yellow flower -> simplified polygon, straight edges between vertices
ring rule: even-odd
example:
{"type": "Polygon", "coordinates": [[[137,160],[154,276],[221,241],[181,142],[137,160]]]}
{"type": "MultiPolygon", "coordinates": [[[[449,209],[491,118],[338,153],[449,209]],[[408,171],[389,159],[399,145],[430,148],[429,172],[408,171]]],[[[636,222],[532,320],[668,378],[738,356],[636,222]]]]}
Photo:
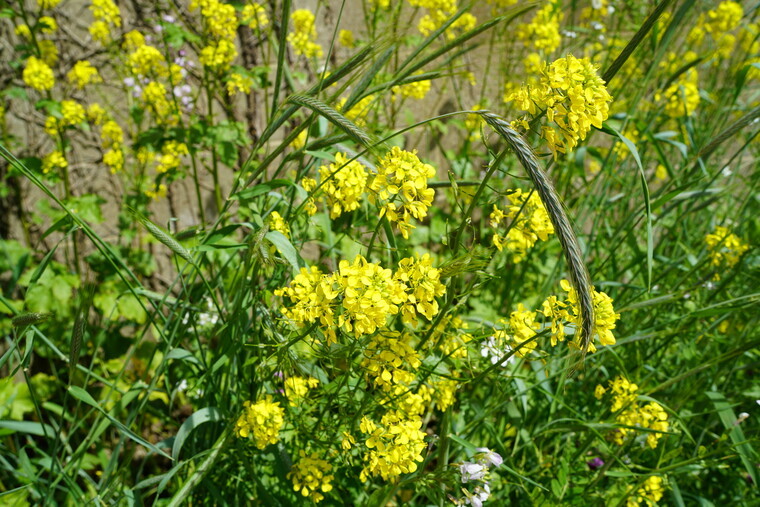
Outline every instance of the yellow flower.
{"type": "Polygon", "coordinates": [[[171,140],[163,144],[162,149],[162,153],[158,158],[158,164],[156,167],[156,172],[160,174],[172,170],[179,168],[181,164],[181,156],[189,154],[188,147],[183,143],[171,140]]]}
{"type": "Polygon", "coordinates": [[[37,0],[37,3],[40,8],[40,9],[44,10],[51,9],[57,6],[61,1],[62,0],[37,0]]]}
{"type": "Polygon", "coordinates": [[[605,393],[606,393],[606,389],[601,385],[597,385],[595,389],[594,395],[596,399],[601,400],[605,393]]]}
{"type": "MultiPolygon", "coordinates": [[[[611,330],[616,327],[616,321],[620,319],[620,314],[615,312],[612,304],[613,300],[605,292],[600,292],[592,289],[595,322],[593,328],[594,335],[599,337],[600,344],[604,346],[617,343],[611,330]]],[[[568,292],[568,304],[570,305],[572,313],[568,313],[568,321],[574,323],[579,330],[581,324],[581,317],[576,292],[567,280],[562,280],[560,284],[563,289],[568,292]]],[[[592,342],[588,348],[593,353],[596,349],[592,342]]]]}
{"type": "Polygon", "coordinates": [[[277,231],[281,233],[285,236],[289,238],[290,236],[290,227],[281,215],[276,211],[272,211],[269,216],[268,223],[270,230],[277,231]]]}
{"type": "Polygon", "coordinates": [[[62,169],[67,167],[68,163],[65,158],[63,154],[59,149],[50,153],[43,158],[42,165],[42,170],[45,175],[56,169],[62,169]]]}
{"type": "Polygon", "coordinates": [[[745,252],[749,250],[749,245],[743,241],[726,227],[722,226],[716,226],[714,232],[706,235],[704,240],[707,246],[709,258],[712,266],[719,267],[731,268],[737,264],[745,252]]]}
{"type": "MultiPolygon", "coordinates": [[[[668,414],[657,402],[651,402],[642,407],[639,403],[637,396],[638,386],[619,375],[614,381],[610,381],[610,388],[613,394],[610,410],[614,413],[616,422],[623,426],[639,427],[654,430],[647,434],[646,441],[648,446],[653,449],[657,447],[659,441],[669,429],[668,414]]],[[[612,436],[613,441],[619,445],[623,444],[627,435],[635,430],[625,427],[616,428],[612,436]]],[[[598,391],[602,386],[597,386],[598,391]]]]}
{"type": "MultiPolygon", "coordinates": [[[[103,156],[103,163],[110,168],[110,171],[113,175],[119,172],[123,169],[124,163],[124,154],[122,148],[117,146],[106,151],[103,156]]],[[[156,190],[151,193],[146,192],[146,195],[154,199],[158,199],[160,197],[165,197],[167,191],[166,187],[162,183],[156,190]]]]}
{"type": "Polygon", "coordinates": [[[293,481],[293,489],[304,497],[310,497],[311,500],[317,503],[324,499],[323,493],[327,493],[333,489],[331,482],[335,479],[330,473],[333,467],[317,453],[306,454],[302,449],[299,453],[300,456],[287,475],[287,477],[293,481]]]}
{"type": "Polygon", "coordinates": [[[138,47],[128,56],[127,61],[133,74],[146,76],[151,75],[166,76],[167,72],[166,61],[162,53],[155,47],[148,45],[142,45],[138,47]]]}
{"type": "Polygon", "coordinates": [[[100,104],[96,103],[92,103],[87,110],[87,118],[89,122],[95,125],[100,125],[107,118],[107,114],[104,108],[100,104]]]}
{"type": "Polygon", "coordinates": [[[110,120],[103,124],[101,131],[101,141],[103,148],[110,148],[121,145],[124,140],[124,133],[120,126],[114,120],[110,120]]]}
{"type": "Polygon", "coordinates": [[[223,3],[217,0],[201,0],[199,3],[192,2],[190,6],[193,10],[199,6],[204,22],[204,30],[215,38],[231,41],[234,40],[238,23],[234,7],[229,4],[223,3]]]}
{"type": "Polygon", "coordinates": [[[427,215],[427,210],[431,206],[435,193],[434,189],[428,188],[427,183],[428,179],[435,176],[435,170],[431,165],[422,163],[416,155],[416,150],[411,153],[394,146],[391,151],[379,162],[377,174],[370,184],[370,188],[373,192],[371,199],[375,202],[378,198],[383,201],[381,216],[386,216],[390,222],[396,222],[403,238],[408,239],[410,230],[416,227],[411,222],[412,218],[422,221],[427,215]]]}
{"type": "Polygon", "coordinates": [[[228,95],[233,96],[239,92],[245,94],[249,93],[253,85],[253,79],[248,76],[237,73],[231,73],[226,84],[228,95]]]}
{"type": "Polygon", "coordinates": [[[518,25],[516,32],[517,38],[523,41],[527,47],[531,47],[537,50],[542,50],[547,54],[552,52],[559,47],[561,40],[559,30],[561,21],[563,16],[559,6],[553,1],[548,1],[541,9],[537,11],[530,23],[518,25]]]}
{"type": "Polygon", "coordinates": [[[422,80],[398,86],[394,86],[391,91],[396,94],[400,93],[404,97],[415,98],[413,99],[421,100],[425,98],[431,87],[431,80],[422,80]]]}
{"type": "Polygon", "coordinates": [[[64,127],[69,126],[75,126],[86,121],[86,109],[80,104],[71,100],[65,100],[61,102],[61,113],[62,117],[59,124],[64,127]]]}
{"type": "MultiPolygon", "coordinates": [[[[630,493],[626,501],[626,507],[638,507],[643,503],[648,506],[654,506],[662,499],[665,489],[663,485],[663,478],[659,476],[651,476],[645,480],[643,485],[634,492],[630,493]]],[[[634,487],[629,485],[627,488],[629,492],[634,487]]]]}
{"type": "Polygon", "coordinates": [[[343,46],[349,48],[353,48],[355,45],[355,40],[352,30],[342,29],[339,34],[338,42],[343,46]]]}
{"type": "Polygon", "coordinates": [[[84,60],[82,61],[78,61],[72,68],[67,75],[68,81],[76,86],[77,88],[82,89],[88,84],[102,82],[102,80],[98,73],[98,70],[88,61],[84,60]]]}
{"type": "Polygon", "coordinates": [[[496,232],[491,240],[500,252],[504,249],[512,253],[512,261],[517,264],[526,258],[528,250],[534,246],[538,240],[546,241],[549,235],[554,233],[554,228],[542,201],[536,192],[523,192],[520,188],[510,192],[507,196],[511,204],[505,213],[495,205],[490,216],[491,227],[495,229],[499,227],[502,220],[511,219],[510,227],[505,237],[496,232]]]}
{"type": "Polygon", "coordinates": [[[368,262],[359,254],[351,264],[346,260],[340,261],[338,271],[335,275],[336,282],[343,292],[342,305],[345,311],[339,316],[338,325],[348,332],[353,332],[357,336],[373,333],[380,328],[385,327],[387,318],[399,312],[399,305],[406,301],[405,287],[401,282],[394,280],[390,269],[384,269],[380,265],[368,262]]]}
{"type": "Polygon", "coordinates": [[[154,185],[152,189],[145,190],[144,193],[146,196],[154,200],[158,200],[162,198],[166,197],[168,189],[165,184],[161,183],[162,184],[154,185]]]}
{"type": "Polygon", "coordinates": [[[547,118],[554,126],[543,127],[542,132],[556,158],[558,153],[565,153],[577,146],[579,140],[585,139],[592,126],[601,128],[603,121],[607,119],[612,98],[607,91],[604,81],[597,75],[596,68],[588,58],[578,59],[570,54],[544,67],[537,83],[524,86],[512,96],[516,106],[533,115],[545,110],[547,118]]]}
{"type": "Polygon", "coordinates": [[[88,30],[93,39],[105,45],[110,41],[110,29],[107,23],[103,21],[95,21],[89,26],[88,30]]]}
{"type": "Polygon", "coordinates": [[[383,416],[379,425],[370,420],[365,415],[360,424],[360,430],[367,436],[365,443],[367,450],[364,455],[365,466],[360,474],[360,480],[366,481],[368,477],[380,475],[384,480],[394,480],[402,474],[411,473],[417,470],[417,463],[423,461],[422,453],[426,446],[424,441],[425,433],[421,431],[422,421],[419,417],[406,418],[395,412],[389,412],[383,416]]]}
{"type": "Polygon", "coordinates": [[[280,407],[279,402],[273,402],[271,396],[267,395],[255,403],[248,401],[244,402],[244,411],[237,421],[235,430],[237,435],[242,438],[253,436],[254,443],[258,449],[263,449],[269,445],[276,443],[279,439],[279,432],[284,423],[284,410],[280,407]]]}
{"type": "Polygon", "coordinates": [[[52,69],[43,61],[31,55],[27,60],[25,68],[22,75],[24,82],[29,86],[39,91],[46,91],[53,88],[55,81],[52,69]]]}
{"type": "Polygon", "coordinates": [[[446,292],[446,288],[440,281],[440,270],[432,266],[432,257],[426,253],[420,258],[409,257],[399,261],[399,266],[393,278],[403,282],[406,286],[407,299],[401,307],[402,321],[416,326],[418,313],[430,320],[439,313],[439,305],[435,298],[443,296],[446,292]]]}
{"type": "Polygon", "coordinates": [[[316,43],[317,33],[315,27],[315,17],[308,9],[300,9],[295,11],[291,15],[294,27],[294,31],[289,34],[287,38],[294,50],[296,55],[303,55],[309,58],[314,57],[322,57],[323,53],[322,47],[316,43]]]}
{"type": "Polygon", "coordinates": [[[317,387],[320,382],[314,378],[306,378],[298,376],[293,376],[285,380],[284,384],[285,390],[285,394],[288,399],[290,406],[297,406],[301,400],[305,399],[309,389],[313,389],[317,387]]]}
{"type": "Polygon", "coordinates": [[[145,45],[145,38],[142,33],[137,30],[132,30],[124,34],[124,40],[122,44],[123,48],[130,51],[134,51],[140,47],[145,45]]]}
{"type": "Polygon", "coordinates": [[[241,24],[247,24],[252,30],[260,30],[269,25],[269,19],[263,6],[257,3],[253,3],[244,6],[241,12],[241,24]]]}
{"type": "Polygon", "coordinates": [[[40,32],[44,34],[51,34],[57,31],[58,27],[57,23],[53,17],[47,16],[43,16],[39,18],[38,23],[41,25],[40,32]]]}
{"type": "Polygon", "coordinates": [[[346,154],[337,152],[334,164],[320,166],[320,176],[322,183],[320,190],[325,194],[331,220],[339,217],[342,213],[356,210],[361,206],[362,198],[366,185],[368,177],[367,169],[357,160],[350,161],[346,154]]]}
{"type": "Polygon", "coordinates": [[[376,333],[364,351],[365,358],[362,362],[362,367],[376,386],[387,392],[397,385],[408,386],[415,378],[414,372],[421,364],[420,357],[410,343],[411,336],[394,331],[376,333]]]}
{"type": "Polygon", "coordinates": [[[327,335],[328,345],[336,340],[334,328],[335,324],[334,311],[340,291],[336,284],[334,276],[323,274],[315,265],[310,268],[301,268],[300,273],[291,281],[290,286],[275,290],[274,295],[288,298],[295,305],[290,308],[281,308],[282,314],[300,326],[317,321],[323,326],[327,335]]]}
{"type": "Polygon", "coordinates": [[[24,24],[22,24],[15,27],[14,32],[17,35],[25,39],[30,40],[31,38],[31,31],[28,25],[24,24]]]}
{"type": "Polygon", "coordinates": [[[226,39],[221,39],[216,43],[212,42],[206,47],[202,48],[199,58],[200,63],[205,67],[220,72],[228,69],[238,54],[234,43],[226,39]]]}

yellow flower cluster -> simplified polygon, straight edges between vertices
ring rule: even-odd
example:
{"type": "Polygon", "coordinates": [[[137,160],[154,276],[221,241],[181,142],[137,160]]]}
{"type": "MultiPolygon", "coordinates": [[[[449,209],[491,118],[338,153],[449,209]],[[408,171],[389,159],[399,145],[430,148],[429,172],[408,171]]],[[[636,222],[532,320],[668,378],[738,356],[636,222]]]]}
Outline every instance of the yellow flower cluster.
{"type": "Polygon", "coordinates": [[[248,94],[249,93],[254,83],[251,77],[235,72],[230,74],[227,80],[226,85],[228,95],[232,96],[238,93],[248,94]]]}
{"type": "Polygon", "coordinates": [[[394,278],[391,270],[367,261],[360,255],[355,258],[353,264],[343,259],[339,264],[339,269],[335,275],[336,281],[343,295],[342,304],[344,311],[339,317],[337,324],[347,332],[353,332],[357,336],[374,333],[378,329],[385,327],[388,317],[398,313],[400,305],[406,301],[405,285],[394,278]]]}
{"type": "Polygon", "coordinates": [[[511,220],[510,227],[505,236],[495,232],[492,240],[494,245],[500,251],[505,249],[512,254],[512,261],[517,264],[526,258],[528,250],[532,248],[538,240],[546,241],[549,235],[554,233],[554,228],[542,201],[536,192],[527,192],[517,189],[507,195],[510,205],[505,212],[495,205],[490,215],[490,226],[495,229],[501,226],[502,221],[511,220]]]}
{"type": "MultiPolygon", "coordinates": [[[[604,81],[598,76],[596,68],[588,58],[578,59],[570,54],[544,67],[537,83],[524,86],[512,96],[516,106],[534,116],[544,110],[548,120],[557,126],[542,127],[542,134],[556,158],[558,153],[565,153],[577,146],[579,140],[585,139],[592,126],[601,128],[603,121],[607,119],[612,98],[606,89],[604,81]]],[[[527,120],[522,120],[522,125],[528,127],[527,120]]]]}
{"type": "Polygon", "coordinates": [[[87,85],[91,83],[98,83],[103,81],[99,74],[97,69],[87,60],[82,61],[78,61],[67,74],[67,78],[69,82],[79,89],[83,89],[87,85]]]}
{"type": "Polygon", "coordinates": [[[538,11],[529,23],[522,24],[518,25],[516,32],[517,37],[527,46],[537,50],[542,50],[547,54],[552,52],[559,47],[561,40],[559,31],[561,21],[563,16],[559,6],[553,1],[549,1],[538,11]]]}
{"type": "Polygon", "coordinates": [[[62,0],[37,0],[37,3],[40,8],[40,9],[45,10],[52,9],[58,5],[61,1],[62,0]]]}
{"type": "Polygon", "coordinates": [[[171,170],[176,169],[181,166],[181,156],[190,154],[188,148],[184,143],[172,140],[163,143],[161,155],[157,157],[158,164],[156,168],[156,173],[165,173],[171,170]]]}
{"type": "MultiPolygon", "coordinates": [[[[616,413],[616,422],[625,426],[636,426],[652,430],[647,433],[646,442],[649,447],[653,449],[657,447],[659,440],[664,436],[663,432],[669,431],[668,415],[658,402],[650,402],[643,406],[639,404],[636,393],[638,389],[637,385],[619,375],[614,381],[610,381],[609,385],[613,396],[611,402],[611,412],[616,413]]],[[[623,445],[628,434],[635,430],[622,427],[616,429],[612,436],[613,441],[619,445],[623,445]]],[[[604,392],[604,388],[598,389],[602,386],[597,386],[597,392],[604,392]]]]}
{"type": "Polygon", "coordinates": [[[223,38],[216,43],[212,42],[207,46],[202,49],[199,58],[200,63],[204,66],[216,71],[223,71],[229,68],[231,64],[237,56],[237,50],[235,44],[223,38]]]}
{"type": "Polygon", "coordinates": [[[368,449],[364,456],[366,464],[360,474],[360,480],[366,481],[368,477],[380,475],[384,480],[395,480],[402,474],[417,471],[417,463],[423,461],[422,453],[426,446],[424,441],[425,433],[420,430],[423,421],[419,418],[407,419],[394,412],[389,412],[383,416],[379,425],[364,415],[361,421],[360,429],[367,437],[365,444],[368,449]]]}
{"type": "Polygon", "coordinates": [[[285,395],[288,399],[290,406],[296,406],[307,396],[309,389],[314,389],[319,385],[319,381],[315,378],[310,377],[306,378],[298,376],[294,376],[286,379],[284,383],[285,391],[285,395]]]}
{"type": "Polygon", "coordinates": [[[431,88],[431,80],[421,80],[398,86],[394,86],[391,91],[395,94],[399,94],[404,97],[420,100],[424,99],[431,88]]]}
{"type": "Polygon", "coordinates": [[[135,50],[141,46],[145,45],[145,38],[142,33],[137,30],[132,30],[124,34],[123,39],[122,47],[126,50],[131,51],[135,50]]]}
{"type": "Polygon", "coordinates": [[[353,48],[355,45],[355,39],[352,30],[342,29],[339,33],[338,43],[347,48],[353,48]]]}
{"type": "Polygon", "coordinates": [[[368,345],[364,352],[365,358],[362,363],[362,367],[366,370],[367,374],[378,387],[387,392],[397,385],[407,386],[415,379],[415,374],[408,369],[416,370],[422,364],[419,356],[410,343],[411,336],[393,331],[377,333],[368,345]]]}
{"type": "Polygon", "coordinates": [[[27,86],[39,91],[46,91],[52,89],[55,83],[53,71],[47,63],[31,55],[27,60],[22,76],[23,80],[27,86]]]}
{"type": "Polygon", "coordinates": [[[168,75],[168,71],[166,61],[163,54],[156,48],[149,45],[144,44],[139,46],[128,56],[127,61],[132,73],[136,75],[145,76],[155,75],[162,77],[168,75]]]}
{"type": "Polygon", "coordinates": [[[500,319],[499,323],[501,327],[494,330],[493,338],[499,350],[504,351],[504,356],[508,350],[515,350],[515,356],[522,358],[528,356],[531,352],[535,351],[537,344],[535,339],[536,331],[541,326],[536,321],[537,313],[526,309],[522,303],[519,303],[516,310],[511,313],[508,321],[504,319],[500,319]]]}
{"type": "Polygon", "coordinates": [[[386,216],[390,222],[396,222],[399,230],[404,238],[408,239],[410,231],[416,227],[411,222],[412,217],[418,220],[423,220],[427,215],[427,210],[432,204],[435,193],[434,189],[427,187],[427,180],[435,176],[435,169],[431,165],[422,163],[416,155],[416,151],[410,152],[394,147],[378,164],[378,173],[370,184],[370,188],[374,194],[370,197],[374,201],[378,198],[386,202],[382,205],[381,216],[386,216]]]}
{"type": "Polygon", "coordinates": [[[364,126],[366,123],[365,119],[370,110],[370,107],[375,98],[375,95],[368,95],[352,105],[349,110],[344,111],[344,108],[347,98],[341,98],[336,105],[336,110],[343,113],[346,118],[354,122],[358,126],[364,126]]]}
{"type": "Polygon", "coordinates": [[[60,150],[55,150],[44,157],[42,163],[42,170],[45,175],[57,169],[62,169],[68,167],[68,163],[63,154],[60,150]]]}
{"type": "Polygon", "coordinates": [[[153,113],[155,121],[160,125],[175,125],[178,121],[177,115],[173,114],[174,107],[167,97],[167,90],[164,84],[156,81],[151,81],[143,88],[141,97],[145,107],[150,109],[153,113]]]}
{"type": "Polygon", "coordinates": [[[57,23],[53,17],[47,16],[43,16],[39,18],[38,23],[40,26],[40,32],[43,34],[50,34],[55,33],[58,29],[57,23]]]}
{"type": "Polygon", "coordinates": [[[267,395],[263,398],[255,403],[248,401],[244,402],[244,409],[243,413],[236,422],[235,429],[236,434],[243,439],[253,435],[254,443],[258,449],[262,449],[271,444],[276,443],[279,439],[279,432],[284,423],[284,410],[280,407],[279,402],[273,402],[271,396],[267,395]]]}
{"type": "Polygon", "coordinates": [[[664,108],[666,114],[671,118],[678,118],[689,116],[695,112],[700,102],[698,82],[698,74],[696,68],[692,67],[682,74],[672,83],[668,87],[664,92],[655,94],[655,101],[665,101],[664,108]]]}
{"type": "Polygon", "coordinates": [[[294,31],[289,34],[287,38],[297,55],[303,55],[308,58],[315,57],[319,58],[323,56],[322,46],[315,42],[317,37],[317,33],[315,27],[315,18],[313,13],[306,9],[300,9],[295,11],[290,15],[294,26],[294,31]]]}
{"type": "Polygon", "coordinates": [[[103,44],[109,43],[111,36],[111,29],[120,27],[122,23],[119,9],[112,0],[93,0],[90,9],[93,15],[95,21],[89,26],[89,31],[93,39],[103,44]]]}
{"type": "Polygon", "coordinates": [[[273,211],[269,214],[268,223],[270,230],[277,231],[281,233],[285,236],[289,238],[290,236],[290,227],[281,215],[277,211],[273,211]]]}
{"type": "Polygon", "coordinates": [[[442,296],[446,293],[446,288],[440,281],[440,270],[432,266],[432,257],[426,253],[420,258],[409,257],[400,261],[395,277],[406,285],[407,297],[401,308],[402,321],[416,326],[418,313],[430,320],[439,312],[439,305],[435,298],[442,296]]]}
{"type": "Polygon", "coordinates": [[[327,337],[328,344],[336,341],[334,326],[337,306],[341,304],[342,310],[338,316],[338,327],[358,337],[385,328],[388,317],[398,314],[402,308],[406,315],[405,321],[409,322],[415,310],[430,319],[438,312],[438,305],[433,301],[435,296],[442,295],[445,289],[439,280],[439,271],[431,266],[429,256],[421,259],[408,258],[400,260],[400,268],[395,274],[377,264],[369,262],[359,254],[352,263],[343,259],[334,274],[323,274],[317,267],[303,268],[289,286],[276,290],[275,295],[289,298],[293,306],[282,309],[282,313],[300,326],[319,321],[327,337]],[[409,302],[414,308],[405,308],[409,302]]]}
{"type": "Polygon", "coordinates": [[[203,21],[203,28],[209,39],[208,45],[200,50],[199,61],[203,66],[213,71],[220,72],[227,71],[238,54],[234,41],[238,24],[236,12],[233,6],[216,0],[195,0],[190,5],[191,11],[199,8],[203,21]]]}
{"type": "Polygon", "coordinates": [[[335,479],[330,473],[333,467],[317,453],[306,454],[302,449],[299,453],[299,458],[286,476],[293,481],[293,489],[304,497],[309,497],[313,502],[317,503],[324,499],[323,493],[327,493],[333,489],[331,482],[335,479]]]}
{"type": "MultiPolygon", "coordinates": [[[[738,263],[744,253],[749,250],[749,245],[727,228],[723,226],[716,226],[714,232],[706,235],[704,240],[707,246],[709,258],[712,266],[720,268],[730,269],[738,263]]],[[[719,280],[719,274],[715,275],[719,280]]]]}
{"type": "Polygon", "coordinates": [[[250,4],[245,5],[241,11],[241,24],[247,25],[254,30],[260,30],[268,26],[269,20],[265,8],[260,4],[255,2],[250,4]]]}
{"type": "MultiPolygon", "coordinates": [[[[338,152],[335,157],[335,163],[320,166],[320,177],[322,184],[320,191],[325,194],[331,220],[339,217],[342,213],[356,210],[361,206],[362,196],[366,186],[368,175],[366,168],[357,160],[349,161],[347,154],[338,152]]],[[[303,182],[304,188],[310,191],[316,188],[316,180],[304,178],[303,182]]]]}
{"type": "Polygon", "coordinates": [[[114,120],[109,120],[104,123],[101,130],[101,143],[102,147],[105,151],[103,157],[103,161],[105,165],[109,166],[111,174],[114,174],[122,170],[124,163],[124,156],[123,149],[124,133],[120,126],[114,120]]]}
{"type": "MultiPolygon", "coordinates": [[[[409,0],[410,6],[427,8],[427,12],[420,21],[418,25],[418,29],[423,35],[428,36],[439,28],[460,9],[457,0],[409,0]]],[[[447,28],[445,32],[446,37],[451,40],[463,33],[473,29],[477,23],[477,19],[470,13],[466,12],[447,28]]]]}
{"type": "MultiPolygon", "coordinates": [[[[573,323],[576,329],[580,329],[582,320],[578,303],[576,291],[567,280],[562,280],[560,284],[563,290],[567,292],[567,301],[562,301],[552,295],[543,303],[542,314],[551,320],[552,324],[551,344],[554,346],[565,339],[565,323],[573,323]]],[[[598,336],[601,346],[611,345],[617,342],[612,332],[620,315],[614,311],[613,300],[606,293],[592,290],[595,322],[593,328],[594,336],[598,336]]],[[[589,352],[595,352],[596,348],[592,340],[589,346],[589,352]]],[[[577,337],[572,345],[581,347],[577,337]]]]}
{"type": "MultiPolygon", "coordinates": [[[[626,501],[626,507],[638,507],[643,504],[649,507],[656,505],[662,498],[664,494],[663,478],[659,476],[650,476],[636,491],[630,493],[626,501]]],[[[629,485],[628,489],[629,493],[634,487],[629,485]]]]}

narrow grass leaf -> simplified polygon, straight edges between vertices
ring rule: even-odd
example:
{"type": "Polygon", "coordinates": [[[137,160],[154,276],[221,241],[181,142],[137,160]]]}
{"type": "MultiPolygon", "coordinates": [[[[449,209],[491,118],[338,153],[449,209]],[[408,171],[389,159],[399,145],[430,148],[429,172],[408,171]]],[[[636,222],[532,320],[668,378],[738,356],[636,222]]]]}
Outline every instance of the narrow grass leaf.
{"type": "Polygon", "coordinates": [[[210,422],[217,422],[224,419],[222,414],[216,407],[206,407],[195,412],[184,421],[176,435],[172,449],[172,455],[176,461],[179,459],[181,450],[187,438],[194,429],[203,424],[210,422]]]}

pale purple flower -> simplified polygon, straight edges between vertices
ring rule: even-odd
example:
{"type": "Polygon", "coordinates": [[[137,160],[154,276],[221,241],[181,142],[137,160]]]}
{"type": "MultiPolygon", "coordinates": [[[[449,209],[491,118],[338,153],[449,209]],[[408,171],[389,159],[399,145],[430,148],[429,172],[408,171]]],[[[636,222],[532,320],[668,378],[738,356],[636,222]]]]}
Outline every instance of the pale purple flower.
{"type": "Polygon", "coordinates": [[[460,465],[461,480],[464,484],[472,480],[474,481],[478,481],[482,480],[485,476],[488,470],[486,466],[476,463],[471,463],[467,462],[460,465]]]}
{"type": "Polygon", "coordinates": [[[605,463],[601,458],[597,457],[594,458],[587,462],[587,464],[591,470],[596,470],[602,467],[605,463]]]}
{"type": "Polygon", "coordinates": [[[503,458],[496,452],[484,447],[475,449],[479,452],[483,454],[479,461],[485,465],[490,467],[492,465],[498,467],[503,463],[503,458]]]}

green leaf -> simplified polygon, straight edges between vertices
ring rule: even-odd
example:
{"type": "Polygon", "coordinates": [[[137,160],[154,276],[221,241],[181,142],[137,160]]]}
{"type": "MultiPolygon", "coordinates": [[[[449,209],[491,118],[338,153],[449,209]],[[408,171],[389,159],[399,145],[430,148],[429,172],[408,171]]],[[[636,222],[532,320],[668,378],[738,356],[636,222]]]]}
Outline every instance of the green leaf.
{"type": "Polygon", "coordinates": [[[187,438],[192,431],[199,426],[206,423],[222,421],[224,419],[220,411],[214,407],[206,407],[195,412],[189,417],[184,422],[176,435],[172,449],[172,455],[175,460],[178,460],[182,448],[187,438]]]}
{"type": "Polygon", "coordinates": [[[286,261],[288,261],[292,267],[295,276],[300,271],[299,262],[299,257],[297,252],[289,240],[280,231],[269,231],[264,237],[276,248],[286,261]]]}
{"type": "Polygon", "coordinates": [[[652,210],[650,198],[650,194],[643,167],[638,151],[634,143],[605,122],[601,130],[608,134],[616,136],[621,140],[631,153],[636,163],[639,170],[640,180],[644,197],[646,218],[647,264],[647,290],[651,288],[653,264],[653,244],[652,221],[652,210]]]}
{"type": "Polygon", "coordinates": [[[56,433],[51,426],[36,422],[16,420],[18,421],[10,420],[0,420],[0,428],[6,429],[15,432],[32,434],[38,436],[52,436],[56,433]]]}
{"type": "Polygon", "coordinates": [[[94,408],[106,417],[123,435],[148,449],[169,459],[173,458],[154,445],[140,437],[130,430],[122,423],[106,412],[86,390],[76,386],[69,386],[68,390],[71,395],[75,398],[94,408]]]}
{"type": "Polygon", "coordinates": [[[746,438],[734,412],[724,395],[718,392],[709,391],[705,393],[713,403],[723,424],[729,435],[739,456],[754,484],[758,485],[758,476],[757,469],[755,464],[758,460],[758,456],[751,444],[746,438]]]}

